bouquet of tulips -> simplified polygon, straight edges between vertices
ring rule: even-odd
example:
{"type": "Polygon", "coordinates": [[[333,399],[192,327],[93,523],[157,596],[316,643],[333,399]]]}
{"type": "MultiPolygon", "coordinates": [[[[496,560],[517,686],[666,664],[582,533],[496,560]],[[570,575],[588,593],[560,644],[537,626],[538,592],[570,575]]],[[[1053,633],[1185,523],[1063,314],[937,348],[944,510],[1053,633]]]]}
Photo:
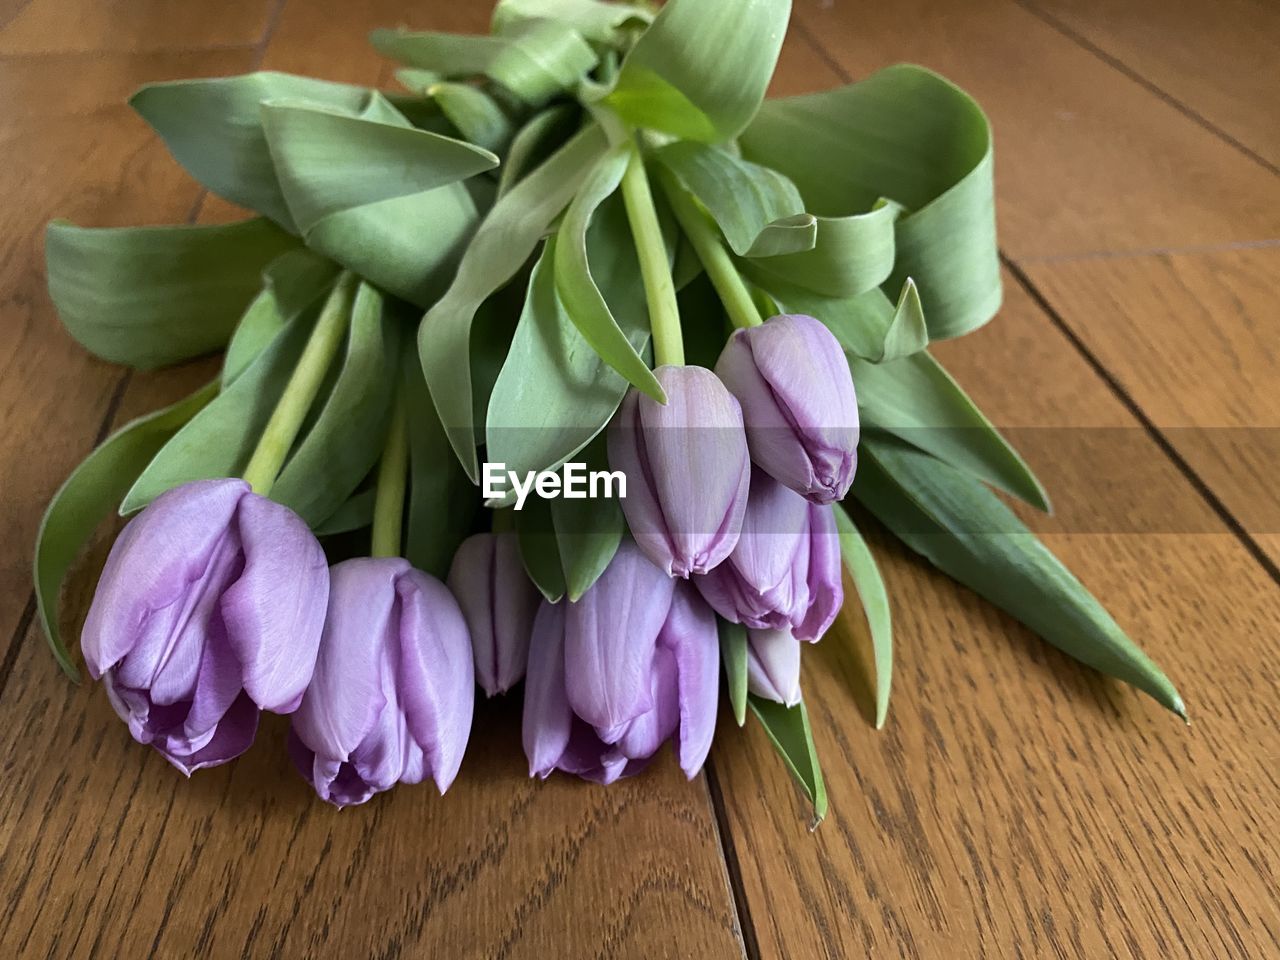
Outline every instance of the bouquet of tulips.
{"type": "Polygon", "coordinates": [[[131,102],[200,184],[254,214],[232,225],[90,229],[54,222],[46,239],[50,293],[68,330],[95,355],[145,370],[225,348],[221,375],[182,401],[127,425],[86,458],[49,505],[35,554],[39,609],[55,655],[69,675],[78,673],[59,631],[58,591],[79,550],[111,511],[130,517],[109,555],[80,637],[84,662],[134,736],[187,774],[250,749],[261,710],[292,715],[289,755],[322,799],[348,806],[401,783],[451,784],[467,750],[476,684],[490,697],[523,685],[523,741],[533,776],[561,771],[604,783],[639,772],[668,740],[691,777],[711,747],[722,690],[736,722],[760,721],[821,818],[828,804],[799,681],[802,647],[828,632],[851,585],[873,643],[877,727],[886,717],[891,669],[890,605],[871,552],[854,523],[872,517],[931,563],[988,598],[1070,654],[1183,712],[1175,688],[994,492],[1049,509],[1033,474],[926,348],[986,323],[1000,306],[989,125],[971,98],[927,69],[900,65],[833,92],[764,101],[790,13],[788,0],[669,0],[662,8],[587,0],[500,0],[486,37],[378,30],[372,44],[403,65],[396,94],[278,73],[147,85],[131,102]]]}

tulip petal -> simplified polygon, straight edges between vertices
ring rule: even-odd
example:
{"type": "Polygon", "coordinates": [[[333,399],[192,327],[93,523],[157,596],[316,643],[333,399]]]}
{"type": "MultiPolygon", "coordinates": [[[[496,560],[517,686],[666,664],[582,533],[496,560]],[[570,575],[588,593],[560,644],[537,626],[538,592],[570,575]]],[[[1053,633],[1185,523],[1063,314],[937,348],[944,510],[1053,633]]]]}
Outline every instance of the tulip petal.
{"type": "Polygon", "coordinates": [[[399,657],[398,690],[409,732],[423,751],[425,764],[441,793],[445,792],[458,773],[470,734],[474,704],[474,666],[472,649],[465,619],[452,594],[439,580],[411,567],[397,577],[394,587],[400,604],[400,614],[397,652],[399,657]]]}
{"type": "Polygon", "coordinates": [[[795,625],[794,634],[800,640],[815,641],[822,637],[834,621],[843,603],[843,572],[839,538],[832,507],[810,504],[810,517],[808,582],[809,608],[801,622],[795,625]]]}
{"type": "Polygon", "coordinates": [[[386,704],[383,688],[386,650],[396,641],[393,614],[396,605],[395,578],[411,567],[401,558],[376,559],[362,558],[337,563],[330,572],[327,618],[310,685],[293,719],[293,727],[303,744],[320,756],[345,763],[373,728],[386,704]]]}
{"type": "Polygon", "coordinates": [[[131,651],[149,618],[161,611],[160,618],[177,614],[171,607],[180,602],[205,571],[249,487],[240,479],[191,482],[161,495],[128,523],[114,544],[105,566],[82,631],[82,648],[90,675],[98,679],[131,651]]]}
{"type": "Polygon", "coordinates": [[[656,638],[670,608],[673,581],[647,559],[633,542],[624,541],[606,571],[579,601],[567,605],[565,625],[565,659],[574,667],[566,672],[566,694],[575,714],[599,731],[606,742],[621,736],[627,723],[653,707],[649,678],[656,638]]]}
{"type": "Polygon", "coordinates": [[[681,767],[690,779],[700,770],[709,752],[714,734],[718,704],[719,682],[719,637],[714,613],[688,585],[679,585],[676,591],[670,615],[658,639],[659,650],[670,650],[674,661],[679,717],[678,734],[675,749],[681,767]]]}
{"type": "Polygon", "coordinates": [[[764,631],[748,630],[748,685],[751,693],[788,706],[793,706],[801,700],[800,681],[800,642],[787,630],[770,630],[764,631]]]}
{"type": "Polygon", "coordinates": [[[477,682],[490,698],[511,688],[523,677],[527,664],[529,640],[540,597],[537,589],[524,571],[517,538],[512,534],[481,533],[468,538],[457,549],[447,581],[466,619],[472,642],[477,682]]]}
{"type": "Polygon", "coordinates": [[[575,718],[565,692],[565,658],[564,654],[565,604],[542,602],[535,619],[525,684],[522,729],[523,747],[530,766],[530,775],[545,779],[556,767],[569,744],[575,718]]]}
{"type": "Polygon", "coordinates": [[[282,714],[295,710],[310,681],[325,620],[330,577],[324,552],[306,524],[288,508],[252,493],[242,497],[235,519],[244,551],[244,572],[223,595],[221,607],[229,642],[244,667],[244,688],[261,708],[282,714]]]}

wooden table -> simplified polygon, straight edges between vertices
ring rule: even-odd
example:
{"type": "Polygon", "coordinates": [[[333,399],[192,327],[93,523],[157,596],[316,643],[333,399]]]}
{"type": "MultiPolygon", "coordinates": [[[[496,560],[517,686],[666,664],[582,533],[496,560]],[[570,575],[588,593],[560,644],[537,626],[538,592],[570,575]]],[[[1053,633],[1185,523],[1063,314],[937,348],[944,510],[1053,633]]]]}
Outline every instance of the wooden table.
{"type": "MultiPolygon", "coordinates": [[[[0,0],[0,507],[6,548],[0,566],[0,888],[0,957],[914,957],[1280,957],[1280,622],[1277,428],[1280,418],[1280,7],[1257,0],[899,0],[895,3],[799,0],[774,93],[824,89],[900,59],[929,64],[977,95],[994,122],[1007,303],[995,324],[937,351],[1000,425],[1010,428],[1054,493],[1058,516],[1039,525],[1052,545],[1177,682],[1192,711],[1188,728],[1139,695],[1079,667],[891,543],[876,539],[894,603],[898,671],[888,727],[878,734],[866,723],[868,638],[854,615],[807,657],[806,680],[833,810],[816,834],[805,830],[804,807],[759,729],[723,727],[706,774],[686,783],[669,757],[644,777],[603,789],[557,777],[542,785],[526,779],[513,704],[483,705],[461,778],[445,799],[410,788],[341,814],[315,801],[284,761],[278,722],[242,760],[183,782],[158,756],[132,743],[98,688],[70,685],[57,671],[34,621],[28,561],[40,510],[63,477],[115,423],[175,398],[208,373],[208,363],[152,375],[131,374],[87,356],[60,328],[43,287],[42,227],[53,215],[97,225],[234,219],[238,212],[199,191],[122,101],[141,81],[269,68],[385,85],[390,71],[362,40],[375,24],[480,31],[488,4],[395,0],[0,0]],[[1120,439],[1109,456],[1061,455],[1079,427],[1120,439]]],[[[73,582],[71,605],[82,610],[90,577],[73,582]]]]}

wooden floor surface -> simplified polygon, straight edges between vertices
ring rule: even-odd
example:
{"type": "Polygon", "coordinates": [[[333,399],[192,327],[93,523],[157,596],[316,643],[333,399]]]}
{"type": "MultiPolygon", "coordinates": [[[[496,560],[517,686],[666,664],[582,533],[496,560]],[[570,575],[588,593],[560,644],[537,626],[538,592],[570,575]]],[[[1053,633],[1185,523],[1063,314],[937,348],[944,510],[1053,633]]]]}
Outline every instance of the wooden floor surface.
{"type": "MultiPolygon", "coordinates": [[[[833,809],[816,833],[806,831],[803,805],[760,730],[722,728],[706,774],[688,783],[668,757],[642,777],[604,789],[557,777],[539,785],[526,779],[515,704],[484,704],[459,781],[445,798],[407,788],[345,813],[317,803],[283,760],[281,723],[269,724],[248,756],[186,782],[128,736],[97,687],[70,685],[57,671],[35,623],[28,561],[41,509],[66,474],[112,426],[181,395],[207,375],[211,361],[134,376],[90,357],[61,330],[44,289],[42,230],[52,216],[95,225],[230,220],[240,214],[196,188],[122,101],[144,81],[270,68],[386,85],[390,71],[362,39],[374,25],[483,31],[489,3],[393,0],[0,0],[0,506],[0,764],[0,957],[757,958],[1280,958],[1280,278],[1280,17],[1266,0],[798,0],[773,93],[826,89],[904,59],[934,67],[976,95],[994,122],[1006,304],[993,325],[936,351],[1048,483],[1058,512],[1035,526],[1179,686],[1192,715],[1187,727],[1133,691],[1084,670],[881,535],[873,537],[893,598],[897,663],[889,724],[879,733],[867,724],[867,636],[853,613],[807,657],[805,682],[833,809]]],[[[73,581],[69,606],[83,611],[90,583],[73,581]]]]}

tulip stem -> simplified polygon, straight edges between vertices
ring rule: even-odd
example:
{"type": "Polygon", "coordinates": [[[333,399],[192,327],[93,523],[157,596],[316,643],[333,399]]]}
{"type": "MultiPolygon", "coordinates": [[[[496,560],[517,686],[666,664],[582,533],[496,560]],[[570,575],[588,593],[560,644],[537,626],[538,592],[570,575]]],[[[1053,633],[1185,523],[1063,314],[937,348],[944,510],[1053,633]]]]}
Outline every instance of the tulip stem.
{"type": "Polygon", "coordinates": [[[266,497],[279,474],[347,331],[356,283],[355,275],[344,271],[326,300],[299,359],[242,475],[256,493],[266,497]]]}
{"type": "Polygon", "coordinates": [[[371,555],[377,557],[400,557],[404,506],[406,494],[409,450],[405,403],[402,391],[398,390],[377,477],[371,540],[371,555]]]}
{"type": "Polygon", "coordinates": [[[639,261],[648,307],[656,365],[684,365],[684,354],[679,312],[667,249],[662,234],[641,151],[637,145],[633,150],[621,183],[621,189],[639,261]]]}
{"type": "Polygon", "coordinates": [[[692,244],[732,322],[738,329],[760,325],[763,321],[750,291],[743,280],[724,245],[716,224],[668,170],[660,170],[659,181],[683,231],[692,244]]]}

